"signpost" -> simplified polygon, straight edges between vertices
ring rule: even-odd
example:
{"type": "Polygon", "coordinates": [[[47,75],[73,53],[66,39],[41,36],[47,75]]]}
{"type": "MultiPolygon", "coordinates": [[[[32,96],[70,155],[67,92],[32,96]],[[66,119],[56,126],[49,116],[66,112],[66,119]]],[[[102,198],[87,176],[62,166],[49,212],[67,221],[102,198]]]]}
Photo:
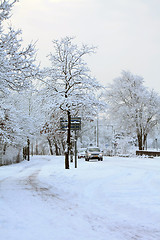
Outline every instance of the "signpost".
{"type": "MultiPolygon", "coordinates": [[[[71,117],[71,131],[74,131],[75,133],[75,168],[77,168],[77,130],[81,130],[81,118],[79,117],[71,117]]],[[[62,118],[60,118],[60,123],[61,129],[65,131],[66,130],[68,129],[68,121],[62,118]]]]}
{"type": "MultiPolygon", "coordinates": [[[[81,118],[79,117],[71,117],[71,131],[74,130],[74,131],[77,130],[81,130],[81,118]]],[[[68,125],[68,121],[62,118],[60,118],[60,123],[61,129],[65,131],[66,129],[67,131],[68,125]]]]}

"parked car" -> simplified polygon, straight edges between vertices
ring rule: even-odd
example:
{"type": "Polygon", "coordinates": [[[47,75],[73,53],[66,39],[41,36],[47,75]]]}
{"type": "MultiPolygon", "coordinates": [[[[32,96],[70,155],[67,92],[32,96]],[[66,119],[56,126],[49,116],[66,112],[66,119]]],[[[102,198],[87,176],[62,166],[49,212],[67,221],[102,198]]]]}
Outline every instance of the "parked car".
{"type": "Polygon", "coordinates": [[[103,161],[103,153],[100,149],[99,147],[89,147],[86,149],[85,156],[85,161],[88,161],[92,159],[98,159],[98,161],[103,161]]]}
{"type": "Polygon", "coordinates": [[[81,158],[85,158],[85,154],[86,148],[80,148],[78,151],[78,158],[80,159],[81,158]]]}

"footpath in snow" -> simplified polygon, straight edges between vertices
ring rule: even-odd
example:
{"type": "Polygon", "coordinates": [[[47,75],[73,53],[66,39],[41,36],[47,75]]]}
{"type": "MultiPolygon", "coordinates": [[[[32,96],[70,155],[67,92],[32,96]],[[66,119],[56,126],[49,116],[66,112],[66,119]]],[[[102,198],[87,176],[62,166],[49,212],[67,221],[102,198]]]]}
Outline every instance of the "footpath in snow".
{"type": "Polygon", "coordinates": [[[5,240],[160,240],[160,158],[148,159],[150,158],[124,158],[104,157],[104,162],[93,161],[85,162],[84,159],[78,160],[78,168],[74,169],[74,163],[70,163],[70,169],[64,169],[64,157],[48,156],[33,156],[30,162],[26,161],[13,165],[0,167],[0,239],[5,240]]]}

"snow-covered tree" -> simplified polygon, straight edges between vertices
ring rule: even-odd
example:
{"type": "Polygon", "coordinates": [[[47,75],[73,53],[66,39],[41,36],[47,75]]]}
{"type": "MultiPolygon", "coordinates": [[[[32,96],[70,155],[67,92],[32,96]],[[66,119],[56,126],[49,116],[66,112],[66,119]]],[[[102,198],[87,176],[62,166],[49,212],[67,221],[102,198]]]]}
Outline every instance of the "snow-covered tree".
{"type": "Polygon", "coordinates": [[[34,79],[37,69],[35,65],[33,64],[34,60],[34,56],[35,50],[33,45],[29,45],[26,49],[22,49],[21,42],[21,40],[17,39],[20,33],[20,31],[16,32],[10,29],[10,32],[5,36],[1,35],[0,44],[1,45],[0,51],[1,55],[0,60],[0,89],[1,95],[0,99],[1,103],[1,111],[6,111],[6,108],[7,110],[9,106],[8,102],[10,98],[11,102],[12,100],[10,97],[14,91],[18,91],[19,92],[25,89],[28,89],[31,85],[31,80],[34,79]]]}
{"type": "Polygon", "coordinates": [[[46,85],[45,92],[45,97],[47,97],[48,103],[53,110],[57,106],[65,114],[68,121],[67,140],[65,167],[68,169],[69,167],[69,153],[70,149],[71,125],[71,116],[76,116],[80,108],[85,108],[85,107],[94,109],[99,103],[95,96],[96,96],[96,91],[101,88],[100,84],[90,75],[90,71],[85,61],[84,62],[84,57],[91,54],[95,52],[95,48],[84,44],[80,47],[73,43],[73,37],[66,37],[59,40],[53,41],[54,48],[54,52],[49,54],[49,58],[51,63],[51,67],[46,69],[45,70],[45,80],[46,85]]]}
{"type": "Polygon", "coordinates": [[[48,142],[50,151],[50,154],[53,155],[55,151],[56,156],[57,155],[61,155],[59,154],[64,153],[65,142],[64,139],[64,130],[63,132],[60,128],[60,121],[59,123],[60,116],[59,109],[55,109],[54,112],[55,113],[50,114],[46,120],[45,124],[42,127],[40,133],[45,136],[48,142]],[[53,149],[54,146],[54,151],[53,149]]]}
{"type": "Polygon", "coordinates": [[[139,150],[143,150],[145,147],[147,136],[158,123],[160,115],[160,97],[155,91],[147,89],[144,85],[144,82],[142,77],[133,74],[128,71],[122,71],[121,77],[114,79],[113,84],[110,84],[106,92],[106,96],[109,107],[108,112],[111,119],[115,121],[116,126],[118,126],[121,131],[127,135],[132,135],[137,137],[138,142],[139,150]]]}
{"type": "Polygon", "coordinates": [[[28,89],[31,85],[32,80],[35,78],[39,68],[35,64],[35,44],[30,44],[26,47],[23,47],[23,43],[21,35],[22,34],[21,30],[14,30],[11,26],[7,29],[3,27],[4,20],[6,20],[10,18],[11,9],[16,1],[4,0],[0,2],[0,64],[0,142],[13,142],[13,136],[19,128],[18,123],[15,119],[22,117],[18,112],[14,111],[14,105],[12,101],[12,95],[15,91],[19,93],[23,90],[28,89]],[[20,115],[17,117],[18,113],[20,115]]]}

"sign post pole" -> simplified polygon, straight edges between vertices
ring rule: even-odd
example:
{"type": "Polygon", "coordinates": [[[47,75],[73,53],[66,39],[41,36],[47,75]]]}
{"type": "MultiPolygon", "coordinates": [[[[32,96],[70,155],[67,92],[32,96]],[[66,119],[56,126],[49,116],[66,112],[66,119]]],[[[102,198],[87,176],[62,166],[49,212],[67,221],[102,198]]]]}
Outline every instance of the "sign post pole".
{"type": "MultiPolygon", "coordinates": [[[[81,130],[81,118],[79,117],[71,117],[71,131],[75,131],[75,168],[77,168],[77,130],[81,130]]],[[[68,122],[68,121],[63,119],[62,117],[60,120],[61,129],[65,131],[67,130],[68,122]]]]}
{"type": "Polygon", "coordinates": [[[75,168],[77,168],[77,139],[76,128],[75,131],[75,168]]]}

